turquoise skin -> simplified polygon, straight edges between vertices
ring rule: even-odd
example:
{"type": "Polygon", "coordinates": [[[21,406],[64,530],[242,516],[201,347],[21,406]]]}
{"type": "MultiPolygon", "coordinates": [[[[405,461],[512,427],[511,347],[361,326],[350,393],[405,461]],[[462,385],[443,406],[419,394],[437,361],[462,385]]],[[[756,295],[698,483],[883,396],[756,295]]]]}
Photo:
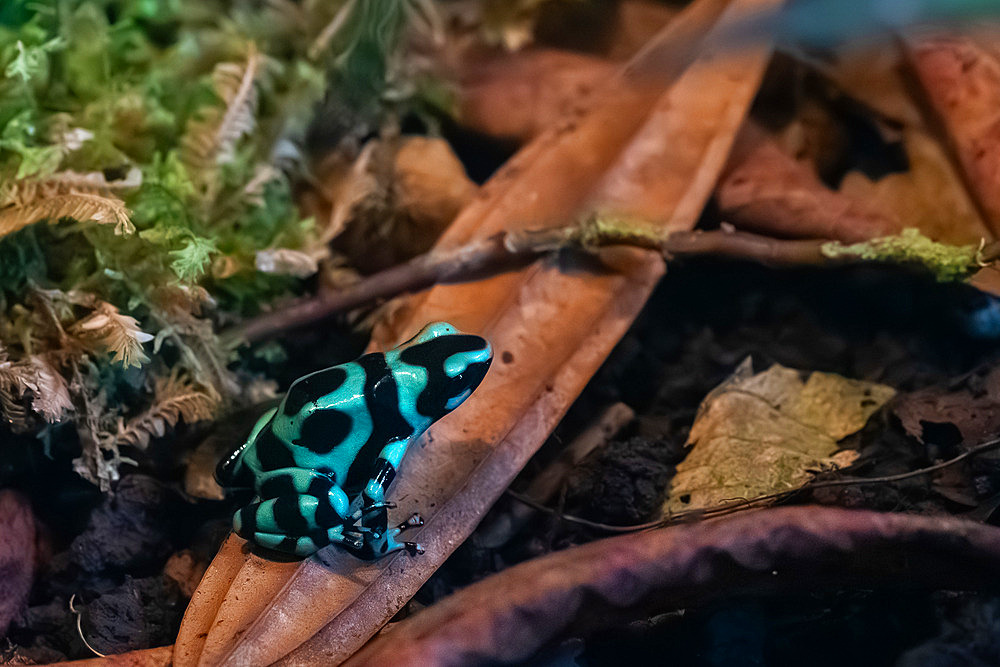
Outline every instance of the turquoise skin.
{"type": "Polygon", "coordinates": [[[233,515],[234,532],[263,548],[306,557],[328,544],[338,544],[363,558],[374,559],[405,548],[411,554],[423,552],[419,545],[395,540],[401,530],[423,524],[418,515],[389,530],[387,510],[395,507],[384,498],[409,445],[433,423],[465,401],[483,380],[493,358],[490,344],[482,337],[460,333],[450,324],[439,322],[426,325],[415,337],[385,353],[369,353],[356,360],[307,375],[295,381],[279,405],[261,416],[244,444],[220,462],[215,476],[224,487],[253,487],[258,497],[233,515]]]}

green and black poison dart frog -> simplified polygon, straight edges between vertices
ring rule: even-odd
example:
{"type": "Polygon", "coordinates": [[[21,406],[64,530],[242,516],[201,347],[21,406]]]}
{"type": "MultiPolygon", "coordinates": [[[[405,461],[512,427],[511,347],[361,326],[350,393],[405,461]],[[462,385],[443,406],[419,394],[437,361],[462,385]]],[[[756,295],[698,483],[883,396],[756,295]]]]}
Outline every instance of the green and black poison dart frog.
{"type": "Polygon", "coordinates": [[[396,541],[400,531],[423,523],[417,514],[390,531],[387,510],[395,507],[384,498],[409,445],[433,423],[463,403],[482,381],[492,361],[491,345],[482,337],[460,333],[450,324],[439,322],[426,325],[415,337],[386,353],[370,353],[350,362],[307,375],[294,382],[277,407],[262,414],[245,443],[220,462],[215,475],[223,486],[253,488],[258,497],[234,514],[234,532],[261,547],[305,557],[330,543],[341,545],[361,558],[374,559],[405,548],[412,555],[424,551],[417,543],[396,541]]]}

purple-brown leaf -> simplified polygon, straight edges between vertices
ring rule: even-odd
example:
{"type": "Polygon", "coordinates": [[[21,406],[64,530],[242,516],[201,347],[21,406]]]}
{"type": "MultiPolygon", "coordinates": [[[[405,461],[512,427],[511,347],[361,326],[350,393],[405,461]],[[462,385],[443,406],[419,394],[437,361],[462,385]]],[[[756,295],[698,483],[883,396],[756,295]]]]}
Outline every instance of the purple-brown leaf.
{"type": "MultiPolygon", "coordinates": [[[[448,665],[506,664],[523,661],[555,637],[623,623],[656,611],[703,606],[714,599],[745,594],[816,591],[847,586],[898,586],[961,589],[996,588],[1000,557],[1000,529],[954,518],[881,513],[817,507],[794,507],[745,513],[731,518],[614,537],[558,552],[511,568],[472,585],[405,620],[358,652],[347,664],[391,667],[402,664],[441,667],[448,665]]],[[[301,664],[323,662],[321,653],[301,656],[301,664]]]]}

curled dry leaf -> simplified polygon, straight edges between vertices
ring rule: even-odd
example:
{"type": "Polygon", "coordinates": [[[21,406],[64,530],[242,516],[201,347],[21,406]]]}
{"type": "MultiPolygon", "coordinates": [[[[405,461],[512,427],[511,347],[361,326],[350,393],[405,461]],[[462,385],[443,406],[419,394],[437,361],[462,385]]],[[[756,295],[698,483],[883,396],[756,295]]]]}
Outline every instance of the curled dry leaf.
{"type": "Polygon", "coordinates": [[[462,63],[459,120],[467,127],[492,136],[527,141],[556,124],[561,118],[570,117],[585,105],[590,95],[615,74],[618,68],[617,64],[593,56],[550,49],[524,51],[489,60],[471,59],[462,63]]]}
{"type": "Polygon", "coordinates": [[[837,192],[827,187],[816,176],[814,166],[789,156],[770,138],[752,126],[744,129],[717,192],[724,216],[739,227],[782,236],[799,237],[820,237],[853,242],[892,234],[913,226],[934,240],[957,244],[973,243],[992,236],[946,150],[927,127],[920,105],[912,98],[910,85],[901,72],[903,57],[899,49],[880,43],[876,51],[844,52],[827,64],[806,58],[807,62],[845,94],[870,109],[876,123],[884,123],[886,134],[899,137],[910,164],[906,172],[887,174],[873,181],[859,172],[848,173],[837,192]]]}
{"type": "Polygon", "coordinates": [[[199,559],[191,550],[182,550],[171,555],[164,567],[164,576],[176,582],[182,594],[189,598],[197,587],[207,568],[207,563],[199,559]]]}
{"type": "Polygon", "coordinates": [[[710,393],[700,406],[689,436],[690,453],[677,468],[664,509],[665,513],[709,508],[736,498],[752,498],[799,488],[812,478],[811,472],[824,467],[838,467],[852,463],[857,452],[836,453],[838,440],[862,428],[870,416],[896,393],[892,388],[879,384],[847,379],[834,374],[813,372],[804,381],[799,371],[775,365],[763,373],[754,375],[748,358],[733,375],[710,393]]]}
{"type": "MultiPolygon", "coordinates": [[[[400,515],[419,510],[427,524],[413,536],[427,549],[419,558],[390,557],[366,564],[333,547],[300,564],[268,562],[244,553],[241,539],[230,537],[191,602],[175,647],[175,664],[334,664],[348,657],[383,625],[467,536],[556,424],[634,318],[665,269],[657,254],[630,249],[605,253],[603,272],[549,261],[473,283],[441,285],[405,302],[379,329],[373,345],[389,347],[429,321],[446,319],[493,342],[497,360],[480,389],[455,413],[435,425],[409,453],[390,493],[400,515]]],[[[523,149],[483,189],[479,197],[462,211],[436,247],[450,249],[501,231],[561,225],[597,210],[650,220],[664,231],[690,229],[699,215],[757,87],[770,50],[764,46],[737,55],[706,53],[689,65],[693,44],[677,36],[702,35],[722,15],[720,30],[743,14],[780,5],[779,0],[698,0],[676,19],[625,71],[592,97],[593,105],[545,133],[523,149]]]]}
{"type": "Polygon", "coordinates": [[[19,494],[11,490],[1,490],[0,495],[0,637],[5,637],[10,623],[20,612],[27,599],[33,581],[35,556],[35,526],[34,517],[29,502],[19,494]]]}
{"type": "Polygon", "coordinates": [[[906,49],[913,72],[937,120],[944,130],[970,189],[994,236],[1000,234],[1000,51],[996,47],[996,29],[978,34],[916,36],[906,40],[906,49]]]}
{"type": "Polygon", "coordinates": [[[847,174],[841,183],[840,192],[845,196],[865,202],[906,228],[916,228],[933,240],[956,244],[978,243],[982,239],[993,238],[992,234],[985,224],[941,144],[923,129],[906,128],[902,135],[909,166],[906,172],[888,174],[873,181],[858,171],[847,174]]]}
{"type": "MultiPolygon", "coordinates": [[[[406,137],[401,143],[394,157],[394,193],[398,207],[405,212],[412,223],[412,236],[436,240],[456,216],[476,196],[477,186],[469,178],[463,166],[446,141],[438,138],[416,137],[406,137]]],[[[411,251],[418,251],[414,244],[419,243],[415,237],[408,245],[411,251]]],[[[423,251],[429,248],[429,244],[418,250],[423,251]]]]}
{"type": "Polygon", "coordinates": [[[375,667],[409,664],[429,666],[520,663],[556,637],[612,627],[654,613],[689,607],[702,607],[717,599],[748,594],[821,591],[853,586],[880,587],[898,586],[955,589],[995,588],[995,571],[1000,565],[1000,529],[950,517],[933,517],[816,507],[796,507],[757,511],[730,518],[615,537],[560,551],[516,566],[474,584],[403,621],[360,651],[348,664],[375,667]]]}
{"type": "Polygon", "coordinates": [[[930,387],[900,395],[892,404],[892,410],[899,418],[906,432],[924,443],[948,446],[962,443],[968,446],[973,446],[995,437],[1000,430],[1000,368],[983,373],[972,373],[944,387],[930,387]]]}
{"type": "Polygon", "coordinates": [[[822,238],[851,242],[889,235],[899,231],[902,227],[897,220],[862,199],[834,191],[824,185],[809,164],[797,161],[782,150],[778,143],[754,123],[747,123],[738,138],[716,192],[721,212],[724,218],[740,228],[783,237],[800,238],[822,238]]]}
{"type": "Polygon", "coordinates": [[[343,150],[329,157],[322,166],[324,189],[333,206],[317,201],[305,206],[320,220],[328,220],[323,234],[334,241],[333,248],[351,259],[351,264],[363,273],[375,272],[427,251],[464,206],[475,196],[477,189],[448,143],[441,139],[404,136],[369,141],[355,160],[348,165],[349,154],[343,150]]]}

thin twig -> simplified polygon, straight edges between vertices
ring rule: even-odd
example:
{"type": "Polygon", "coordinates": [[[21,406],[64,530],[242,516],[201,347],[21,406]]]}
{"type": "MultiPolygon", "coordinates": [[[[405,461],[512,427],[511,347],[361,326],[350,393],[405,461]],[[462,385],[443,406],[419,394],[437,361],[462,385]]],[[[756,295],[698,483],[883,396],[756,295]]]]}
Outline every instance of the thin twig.
{"type": "Polygon", "coordinates": [[[435,250],[370,276],[355,285],[335,293],[319,295],[251,320],[225,333],[224,340],[230,343],[239,341],[258,342],[297,328],[313,324],[335,314],[385,299],[427,288],[437,283],[457,282],[515,268],[562,249],[576,249],[591,252],[606,246],[631,246],[657,252],[667,258],[706,255],[741,258],[772,265],[828,265],[842,262],[826,257],[821,250],[825,240],[781,240],[749,233],[728,230],[677,232],[665,236],[650,228],[626,225],[586,224],[531,231],[503,232],[453,249],[435,250]]]}
{"type": "Polygon", "coordinates": [[[76,617],[76,625],[79,637],[87,648],[99,657],[102,658],[106,658],[106,655],[98,651],[88,642],[83,633],[82,628],[82,611],[77,610],[74,605],[75,595],[77,594],[73,593],[69,601],[69,609],[76,617]]]}
{"type": "Polygon", "coordinates": [[[802,492],[835,487],[892,483],[933,473],[954,465],[964,460],[989,451],[1000,448],[1000,437],[978,445],[946,461],[927,467],[905,473],[887,476],[864,478],[851,478],[810,483],[797,489],[764,495],[749,499],[739,499],[709,508],[679,512],[660,519],[640,524],[622,526],[591,521],[577,516],[566,514],[538,502],[530,497],[508,489],[506,493],[514,499],[539,511],[554,515],[562,520],[609,533],[625,533],[641,531],[684,522],[694,519],[725,515],[763,503],[782,500],[802,492]]]}

